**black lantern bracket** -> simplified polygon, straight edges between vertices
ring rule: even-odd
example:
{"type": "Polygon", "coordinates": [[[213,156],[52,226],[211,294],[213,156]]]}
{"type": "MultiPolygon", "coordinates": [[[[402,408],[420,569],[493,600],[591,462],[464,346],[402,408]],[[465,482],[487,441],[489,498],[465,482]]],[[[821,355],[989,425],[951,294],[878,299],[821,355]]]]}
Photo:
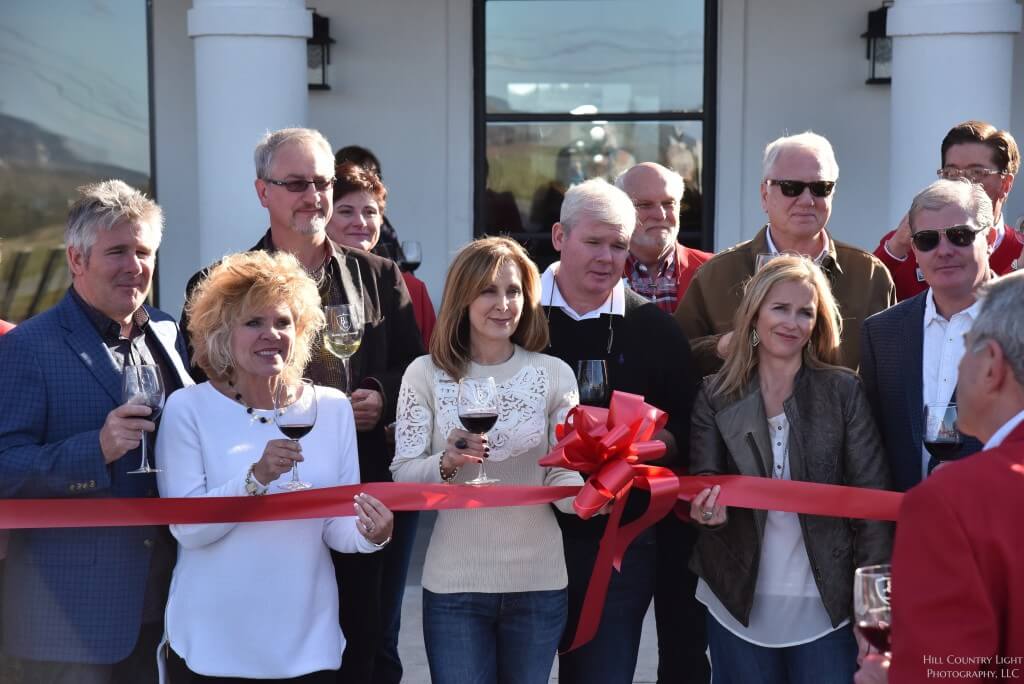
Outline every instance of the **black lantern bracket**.
{"type": "Polygon", "coordinates": [[[881,8],[868,12],[868,30],[860,35],[866,40],[866,58],[869,62],[869,76],[865,83],[869,85],[891,84],[892,62],[892,38],[887,35],[887,13],[892,4],[892,0],[884,0],[881,8]]]}
{"type": "Polygon", "coordinates": [[[329,26],[329,18],[318,14],[314,9],[312,13],[313,32],[311,37],[307,39],[307,52],[308,86],[309,90],[314,91],[330,90],[327,80],[327,67],[330,63],[330,48],[336,41],[330,37],[329,26]]]}

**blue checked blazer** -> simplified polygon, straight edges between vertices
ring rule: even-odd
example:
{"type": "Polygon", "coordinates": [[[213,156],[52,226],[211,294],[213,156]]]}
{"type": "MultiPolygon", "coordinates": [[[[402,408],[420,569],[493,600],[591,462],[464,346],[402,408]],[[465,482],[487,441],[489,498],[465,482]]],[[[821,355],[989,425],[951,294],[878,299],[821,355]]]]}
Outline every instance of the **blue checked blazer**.
{"type": "MultiPolygon", "coordinates": [[[[923,436],[923,324],[928,290],[868,318],[862,323],[860,372],[888,457],[895,487],[899,491],[906,491],[921,481],[923,436]]],[[[966,437],[957,459],[978,451],[983,446],[974,438],[966,437]]]]}
{"type": "MultiPolygon", "coordinates": [[[[0,359],[4,388],[0,396],[0,497],[28,498],[156,497],[155,475],[127,475],[139,463],[138,449],[106,466],[100,447],[99,431],[110,411],[121,404],[121,376],[98,332],[69,292],[56,306],[18,326],[0,339],[0,359]]],[[[12,530],[6,566],[2,621],[5,652],[22,658],[83,663],[114,663],[126,657],[137,642],[154,535],[154,527],[12,530]]],[[[187,372],[185,345],[173,318],[147,306],[154,334],[183,385],[192,384],[187,372]]],[[[153,454],[159,466],[161,454],[153,454]]]]}

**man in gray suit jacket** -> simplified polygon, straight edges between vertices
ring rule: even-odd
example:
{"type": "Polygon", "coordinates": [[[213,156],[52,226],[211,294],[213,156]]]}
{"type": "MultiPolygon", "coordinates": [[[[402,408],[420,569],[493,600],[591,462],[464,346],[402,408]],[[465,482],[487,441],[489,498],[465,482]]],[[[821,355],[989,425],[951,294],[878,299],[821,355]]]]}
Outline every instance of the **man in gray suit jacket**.
{"type": "MultiPolygon", "coordinates": [[[[183,342],[173,318],[144,304],[152,283],[153,268],[162,233],[162,211],[152,200],[117,179],[87,186],[70,212],[64,236],[73,286],[53,309],[30,319],[0,339],[0,365],[6,390],[0,394],[0,497],[50,498],[157,497],[155,475],[130,473],[139,466],[141,440],[152,444],[156,425],[147,406],[122,401],[122,375],[125,367],[146,364],[158,366],[167,393],[190,383],[183,342]]],[[[14,530],[7,559],[3,617],[4,651],[19,660],[24,681],[38,683],[156,682],[155,652],[162,633],[163,608],[175,551],[166,528],[146,527],[14,530]]],[[[166,455],[154,454],[157,468],[166,455]]]]}
{"type": "MultiPolygon", "coordinates": [[[[924,449],[924,405],[955,405],[958,364],[964,352],[963,337],[978,314],[977,288],[992,277],[988,261],[989,251],[987,236],[993,225],[992,202],[982,188],[967,181],[937,180],[915,196],[909,214],[912,249],[930,289],[866,320],[862,326],[860,371],[884,442],[896,488],[903,492],[923,480],[939,462],[924,449]]],[[[972,437],[964,436],[957,458],[979,451],[982,445],[972,437]]]]}

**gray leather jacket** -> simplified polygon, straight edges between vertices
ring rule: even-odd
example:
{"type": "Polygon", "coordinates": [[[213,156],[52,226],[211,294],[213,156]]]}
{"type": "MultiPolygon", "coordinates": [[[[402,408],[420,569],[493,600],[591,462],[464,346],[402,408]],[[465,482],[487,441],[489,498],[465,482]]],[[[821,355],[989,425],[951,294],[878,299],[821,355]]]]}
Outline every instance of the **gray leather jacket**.
{"type": "MultiPolygon", "coordinates": [[[[843,368],[814,369],[805,365],[797,374],[792,395],[783,404],[789,424],[789,460],[792,480],[883,489],[890,488],[889,466],[859,377],[843,368]]],[[[738,401],[709,395],[715,376],[705,378],[692,411],[691,474],[735,474],[768,477],[774,463],[759,379],[755,376],[738,401]]],[[[834,626],[851,616],[854,569],[859,566],[887,562],[891,554],[892,525],[884,522],[803,515],[798,516],[811,567],[822,600],[834,626]]],[[[715,528],[702,527],[690,566],[706,582],[721,602],[740,623],[749,625],[766,518],[765,511],[729,507],[727,522],[715,528]]]]}

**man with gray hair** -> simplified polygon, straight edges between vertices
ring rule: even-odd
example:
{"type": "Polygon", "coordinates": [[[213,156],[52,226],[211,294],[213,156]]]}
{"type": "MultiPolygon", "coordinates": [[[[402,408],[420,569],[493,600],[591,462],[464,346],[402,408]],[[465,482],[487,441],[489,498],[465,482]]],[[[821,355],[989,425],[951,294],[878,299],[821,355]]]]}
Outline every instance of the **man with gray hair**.
{"type": "MultiPolygon", "coordinates": [[[[1020,526],[1024,516],[1024,318],[1020,314],[1024,296],[1024,273],[1013,273],[979,287],[980,308],[965,341],[966,349],[959,363],[960,389],[958,395],[960,428],[986,442],[979,453],[943,468],[904,497],[899,516],[893,558],[893,594],[892,659],[888,674],[893,682],[922,683],[945,679],[1016,681],[1024,678],[1024,582],[1024,555],[1020,543],[1020,526]]],[[[855,682],[886,682],[887,658],[877,655],[867,657],[855,682]]]]}
{"type": "MultiPolygon", "coordinates": [[[[552,227],[552,243],[562,258],[543,273],[541,301],[550,325],[550,353],[578,369],[584,360],[606,370],[605,385],[581,382],[581,403],[606,407],[610,392],[616,390],[643,395],[647,402],[669,413],[666,428],[656,435],[669,448],[660,464],[685,466],[694,386],[687,341],[667,313],[623,286],[622,275],[637,211],[626,194],[602,180],[589,180],[569,189],[562,204],[559,221],[552,227]]],[[[643,621],[654,591],[657,548],[654,530],[649,528],[632,543],[622,560],[621,572],[612,573],[605,610],[596,637],[581,648],[560,656],[559,681],[571,683],[601,682],[611,684],[633,682],[643,621]]],[[[571,643],[607,519],[602,516],[585,521],[573,516],[560,515],[568,575],[569,612],[563,647],[571,643]]],[[[630,491],[623,520],[634,520],[645,510],[649,495],[635,489],[630,491]]]]}
{"type": "Polygon", "coordinates": [[[637,224],[630,241],[630,254],[626,262],[624,276],[633,291],[653,302],[669,314],[674,313],[691,280],[699,267],[714,255],[687,247],[678,242],[680,212],[685,189],[684,179],[677,173],[657,163],[645,162],[633,166],[618,176],[614,184],[628,195],[636,208],[637,224]]]}
{"type": "Polygon", "coordinates": [[[716,255],[698,271],[675,314],[677,320],[689,338],[701,373],[708,374],[718,371],[733,323],[733,315],[742,298],[744,284],[763,261],[781,253],[801,254],[813,259],[828,276],[844,322],[841,349],[841,363],[854,370],[858,367],[860,322],[895,303],[893,282],[885,266],[876,258],[864,251],[833,239],[827,231],[839,170],[831,144],[823,136],[806,132],[774,140],[765,149],[760,189],[761,203],[769,222],[749,241],[741,243],[716,255]]]}
{"type": "MultiPolygon", "coordinates": [[[[987,236],[993,225],[992,203],[982,187],[965,180],[937,180],[915,196],[909,211],[912,250],[929,286],[926,291],[864,321],[861,337],[861,375],[888,455],[896,489],[904,491],[922,481],[940,461],[925,448],[930,441],[922,407],[931,407],[928,422],[945,413],[945,406],[957,404],[957,366],[964,351],[963,336],[978,315],[977,289],[991,277],[987,236]]],[[[947,458],[959,458],[978,450],[982,445],[967,436],[947,458]]]]}
{"type": "MultiPolygon", "coordinates": [[[[153,268],[162,233],[163,213],[154,202],[119,180],[81,187],[82,196],[71,208],[65,230],[66,255],[73,285],[55,307],[27,321],[0,339],[0,362],[7,391],[0,393],[0,498],[156,497],[155,475],[139,470],[142,439],[152,446],[156,425],[151,409],[123,396],[122,376],[137,365],[156,366],[166,394],[190,383],[182,338],[172,317],[145,304],[152,282],[153,268]]],[[[102,683],[156,681],[155,651],[163,632],[163,613],[174,556],[174,544],[165,527],[109,527],[101,528],[12,530],[6,569],[3,608],[4,652],[18,660],[24,681],[102,683]]],[[[154,454],[157,469],[164,455],[154,454]]]]}

